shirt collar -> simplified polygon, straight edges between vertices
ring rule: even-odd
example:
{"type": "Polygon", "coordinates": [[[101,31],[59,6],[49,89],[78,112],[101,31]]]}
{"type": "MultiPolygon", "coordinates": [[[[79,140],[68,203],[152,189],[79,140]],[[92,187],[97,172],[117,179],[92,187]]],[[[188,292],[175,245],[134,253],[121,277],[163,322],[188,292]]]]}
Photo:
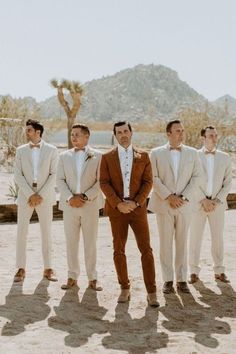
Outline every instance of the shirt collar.
{"type": "Polygon", "coordinates": [[[118,145],[118,151],[119,153],[132,152],[133,150],[132,144],[129,145],[128,148],[125,148],[119,144],[118,145]]]}
{"type": "Polygon", "coordinates": [[[36,144],[31,141],[30,140],[28,144],[29,146],[32,145],[39,145],[41,150],[42,145],[42,140],[41,138],[40,142],[36,143],[36,144]]]}
{"type": "Polygon", "coordinates": [[[216,148],[215,148],[212,150],[211,151],[209,150],[204,146],[203,149],[204,154],[206,152],[210,152],[215,153],[216,152],[216,148]]]}
{"type": "MultiPolygon", "coordinates": [[[[167,143],[167,147],[169,151],[171,147],[170,143],[167,143]]],[[[182,149],[183,148],[183,144],[181,144],[176,147],[182,149]]],[[[178,150],[173,150],[173,149],[170,151],[176,151],[178,150]]]]}

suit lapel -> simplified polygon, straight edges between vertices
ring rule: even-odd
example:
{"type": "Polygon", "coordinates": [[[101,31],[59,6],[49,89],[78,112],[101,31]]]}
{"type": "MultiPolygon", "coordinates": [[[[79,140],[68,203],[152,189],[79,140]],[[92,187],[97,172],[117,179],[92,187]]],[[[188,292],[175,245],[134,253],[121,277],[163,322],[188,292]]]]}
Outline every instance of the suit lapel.
{"type": "Polygon", "coordinates": [[[174,177],[174,168],[172,160],[170,151],[169,146],[167,143],[165,147],[166,149],[165,153],[166,157],[167,160],[173,175],[174,177]]]}
{"type": "Polygon", "coordinates": [[[46,153],[47,149],[45,145],[44,141],[42,141],[40,151],[38,166],[38,169],[40,169],[42,161],[46,153]]]}
{"type": "Polygon", "coordinates": [[[70,158],[72,161],[72,171],[74,174],[76,178],[76,182],[78,177],[77,174],[76,158],[76,154],[74,150],[74,149],[73,147],[70,151],[70,158]]]}
{"type": "Polygon", "coordinates": [[[112,161],[114,165],[114,171],[117,171],[118,175],[119,176],[117,177],[123,181],[121,168],[120,163],[118,152],[118,148],[115,148],[112,152],[112,159],[113,159],[112,161]]]}
{"type": "Polygon", "coordinates": [[[187,153],[185,148],[183,144],[181,150],[180,154],[179,169],[178,167],[177,181],[178,183],[179,177],[180,179],[182,173],[183,173],[184,164],[186,157],[186,155],[187,153]]]}
{"type": "Polygon", "coordinates": [[[214,181],[215,179],[216,178],[217,178],[219,167],[220,169],[220,155],[217,151],[217,149],[215,154],[214,161],[214,168],[213,177],[214,175],[213,180],[213,185],[212,192],[214,195],[215,189],[214,191],[215,185],[214,181]]]}
{"type": "Polygon", "coordinates": [[[26,150],[25,153],[26,151],[26,156],[29,162],[30,168],[32,171],[32,176],[33,174],[33,164],[32,153],[32,149],[28,146],[30,145],[26,146],[26,150]]]}
{"type": "Polygon", "coordinates": [[[90,160],[94,155],[94,153],[90,148],[89,146],[85,154],[85,158],[82,168],[81,173],[81,177],[85,171],[86,168],[90,160]]]}

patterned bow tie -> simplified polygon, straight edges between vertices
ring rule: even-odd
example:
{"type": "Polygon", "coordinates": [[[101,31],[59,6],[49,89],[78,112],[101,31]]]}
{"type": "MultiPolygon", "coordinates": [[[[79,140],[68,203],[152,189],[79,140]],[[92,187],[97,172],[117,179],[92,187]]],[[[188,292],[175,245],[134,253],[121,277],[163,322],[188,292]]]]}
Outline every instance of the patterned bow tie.
{"type": "Polygon", "coordinates": [[[40,144],[30,144],[30,147],[31,149],[36,148],[40,148],[40,144]]]}
{"type": "Polygon", "coordinates": [[[170,151],[173,150],[180,151],[181,153],[181,147],[175,147],[177,148],[173,147],[170,146],[170,151]]]}
{"type": "Polygon", "coordinates": [[[206,155],[209,154],[215,155],[215,151],[207,151],[206,149],[205,153],[206,155]]]}

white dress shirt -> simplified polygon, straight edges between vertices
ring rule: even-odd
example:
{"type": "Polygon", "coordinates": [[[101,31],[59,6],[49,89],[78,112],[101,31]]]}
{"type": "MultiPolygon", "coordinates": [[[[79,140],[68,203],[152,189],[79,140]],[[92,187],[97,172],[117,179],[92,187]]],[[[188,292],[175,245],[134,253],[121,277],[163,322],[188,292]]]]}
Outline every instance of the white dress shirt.
{"type": "MultiPolygon", "coordinates": [[[[173,149],[171,150],[170,151],[171,156],[174,172],[175,182],[177,182],[179,167],[181,152],[181,151],[173,149]]],[[[180,145],[178,148],[181,147],[180,145]]]]}
{"type": "MultiPolygon", "coordinates": [[[[36,183],[37,183],[38,173],[38,169],[40,153],[42,145],[42,141],[41,140],[38,144],[35,144],[40,146],[40,148],[35,147],[31,148],[33,167],[33,182],[36,183]]],[[[32,142],[28,144],[30,145],[35,145],[32,142]]]]}
{"type": "Polygon", "coordinates": [[[86,153],[88,148],[87,149],[87,145],[84,150],[75,151],[75,157],[77,173],[77,181],[76,194],[80,194],[81,192],[81,176],[82,170],[85,160],[86,153]]]}
{"type": "Polygon", "coordinates": [[[130,146],[126,149],[120,145],[118,143],[118,152],[120,164],[122,175],[124,190],[124,198],[128,198],[130,195],[130,181],[132,168],[133,160],[133,149],[132,145],[128,145],[130,146]]]}
{"type": "MultiPolygon", "coordinates": [[[[205,154],[207,165],[206,163],[207,171],[207,181],[206,194],[209,198],[210,197],[212,196],[213,188],[214,170],[214,164],[215,156],[216,155],[208,153],[210,154],[205,154]]],[[[204,150],[204,154],[207,150],[208,151],[205,147],[204,150]]],[[[213,152],[216,150],[212,151],[213,152]]]]}

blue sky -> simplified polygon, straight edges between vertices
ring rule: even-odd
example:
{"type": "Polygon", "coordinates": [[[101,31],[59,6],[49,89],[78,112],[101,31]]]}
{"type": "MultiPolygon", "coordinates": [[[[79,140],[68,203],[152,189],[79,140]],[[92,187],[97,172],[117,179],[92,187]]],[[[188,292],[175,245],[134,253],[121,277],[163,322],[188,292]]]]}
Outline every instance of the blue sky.
{"type": "Polygon", "coordinates": [[[14,97],[33,96],[39,101],[56,94],[48,83],[52,77],[73,79],[84,82],[107,75],[111,75],[123,69],[132,67],[138,64],[162,64],[177,71],[180,78],[208,99],[213,100],[225,94],[229,94],[236,98],[236,4],[235,0],[111,0],[8,0],[0,0],[1,9],[0,16],[0,95],[10,94],[14,97]]]}

